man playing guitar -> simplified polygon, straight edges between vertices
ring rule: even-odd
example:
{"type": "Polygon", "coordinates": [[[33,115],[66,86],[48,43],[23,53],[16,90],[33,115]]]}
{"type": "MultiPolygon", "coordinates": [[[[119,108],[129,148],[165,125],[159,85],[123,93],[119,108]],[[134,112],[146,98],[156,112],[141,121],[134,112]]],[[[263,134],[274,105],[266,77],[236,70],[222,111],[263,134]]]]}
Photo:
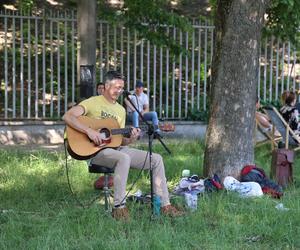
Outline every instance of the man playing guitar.
{"type": "MultiPolygon", "coordinates": [[[[63,117],[66,125],[88,136],[95,145],[100,146],[104,143],[101,133],[80,121],[80,116],[85,116],[97,119],[103,119],[112,118],[116,120],[121,128],[125,128],[125,123],[126,113],[124,108],[117,101],[124,88],[124,81],[121,75],[115,71],[108,71],[104,79],[105,89],[101,96],[95,96],[85,100],[68,110],[63,117]]],[[[114,168],[114,207],[111,215],[116,219],[129,220],[129,214],[125,204],[126,185],[128,176],[129,168],[142,169],[146,156],[147,158],[145,169],[149,169],[149,156],[146,151],[131,148],[127,146],[136,140],[140,134],[140,130],[136,128],[132,128],[131,133],[129,138],[122,137],[121,146],[116,148],[105,148],[101,150],[91,159],[91,163],[95,164],[104,165],[108,167],[114,168]]],[[[154,193],[161,198],[162,213],[169,216],[179,216],[183,213],[170,204],[168,191],[165,174],[164,164],[161,155],[154,153],[152,159],[154,193]]]]}

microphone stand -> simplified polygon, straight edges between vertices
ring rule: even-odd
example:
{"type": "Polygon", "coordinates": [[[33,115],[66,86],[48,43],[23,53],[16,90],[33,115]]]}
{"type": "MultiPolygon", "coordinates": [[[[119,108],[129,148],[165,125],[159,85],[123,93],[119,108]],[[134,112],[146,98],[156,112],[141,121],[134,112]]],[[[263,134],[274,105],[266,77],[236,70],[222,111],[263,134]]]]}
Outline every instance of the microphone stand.
{"type": "Polygon", "coordinates": [[[152,215],[156,214],[154,212],[154,197],[153,178],[152,158],[152,151],[153,139],[158,139],[166,151],[170,154],[171,154],[171,152],[162,140],[162,136],[158,133],[154,131],[154,126],[147,121],[132,101],[129,97],[130,93],[131,92],[125,91],[124,90],[124,95],[126,100],[128,101],[138,114],[141,119],[147,126],[148,142],[149,162],[150,185],[150,187],[151,205],[152,215]]]}

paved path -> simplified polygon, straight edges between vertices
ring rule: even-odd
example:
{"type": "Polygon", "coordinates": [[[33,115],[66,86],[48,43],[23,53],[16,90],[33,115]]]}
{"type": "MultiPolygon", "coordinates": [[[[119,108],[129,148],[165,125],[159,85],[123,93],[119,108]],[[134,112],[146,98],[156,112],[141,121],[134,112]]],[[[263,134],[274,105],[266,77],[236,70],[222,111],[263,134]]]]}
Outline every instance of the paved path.
{"type": "MultiPolygon", "coordinates": [[[[63,146],[64,122],[27,121],[27,122],[21,121],[23,122],[0,122],[0,149],[4,149],[11,150],[15,149],[30,150],[38,150],[42,149],[49,150],[63,150],[63,146]]],[[[204,139],[206,131],[206,124],[199,122],[177,121],[175,124],[175,132],[166,133],[162,133],[164,142],[167,143],[168,141],[173,139],[188,140],[204,139]]],[[[257,133],[257,141],[260,141],[266,138],[261,133],[257,133]]],[[[147,143],[147,136],[144,136],[140,142],[143,143],[147,143]]]]}

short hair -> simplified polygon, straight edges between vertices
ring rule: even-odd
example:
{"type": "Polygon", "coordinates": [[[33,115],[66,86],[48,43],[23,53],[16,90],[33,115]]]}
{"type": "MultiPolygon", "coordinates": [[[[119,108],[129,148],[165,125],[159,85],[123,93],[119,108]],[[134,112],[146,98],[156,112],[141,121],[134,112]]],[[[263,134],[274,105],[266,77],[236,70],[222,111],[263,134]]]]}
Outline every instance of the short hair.
{"type": "Polygon", "coordinates": [[[281,102],[283,106],[286,102],[286,99],[290,93],[289,91],[284,91],[281,95],[281,102]]]}
{"type": "Polygon", "coordinates": [[[295,92],[289,92],[289,93],[285,100],[285,103],[290,106],[296,98],[296,96],[295,92]]]}
{"type": "Polygon", "coordinates": [[[103,82],[99,82],[98,84],[97,82],[97,88],[101,85],[105,86],[104,85],[104,83],[103,82]]]}
{"type": "Polygon", "coordinates": [[[104,83],[108,83],[113,80],[117,79],[121,79],[124,80],[123,76],[117,71],[109,71],[105,74],[104,79],[104,83]]]}

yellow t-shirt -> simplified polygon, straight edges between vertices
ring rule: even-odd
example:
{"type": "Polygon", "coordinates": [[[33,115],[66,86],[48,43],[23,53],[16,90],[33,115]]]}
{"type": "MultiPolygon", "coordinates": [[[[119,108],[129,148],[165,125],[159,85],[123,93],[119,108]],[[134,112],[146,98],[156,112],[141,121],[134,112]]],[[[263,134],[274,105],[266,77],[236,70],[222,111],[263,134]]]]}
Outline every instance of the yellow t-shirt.
{"type": "Polygon", "coordinates": [[[83,107],[85,111],[84,114],[85,115],[92,118],[98,119],[113,118],[117,120],[120,126],[120,128],[124,128],[125,126],[126,113],[124,107],[122,106],[118,103],[117,102],[113,104],[113,103],[108,102],[104,96],[100,95],[101,96],[97,96],[91,97],[79,103],[79,105],[83,107]]]}

